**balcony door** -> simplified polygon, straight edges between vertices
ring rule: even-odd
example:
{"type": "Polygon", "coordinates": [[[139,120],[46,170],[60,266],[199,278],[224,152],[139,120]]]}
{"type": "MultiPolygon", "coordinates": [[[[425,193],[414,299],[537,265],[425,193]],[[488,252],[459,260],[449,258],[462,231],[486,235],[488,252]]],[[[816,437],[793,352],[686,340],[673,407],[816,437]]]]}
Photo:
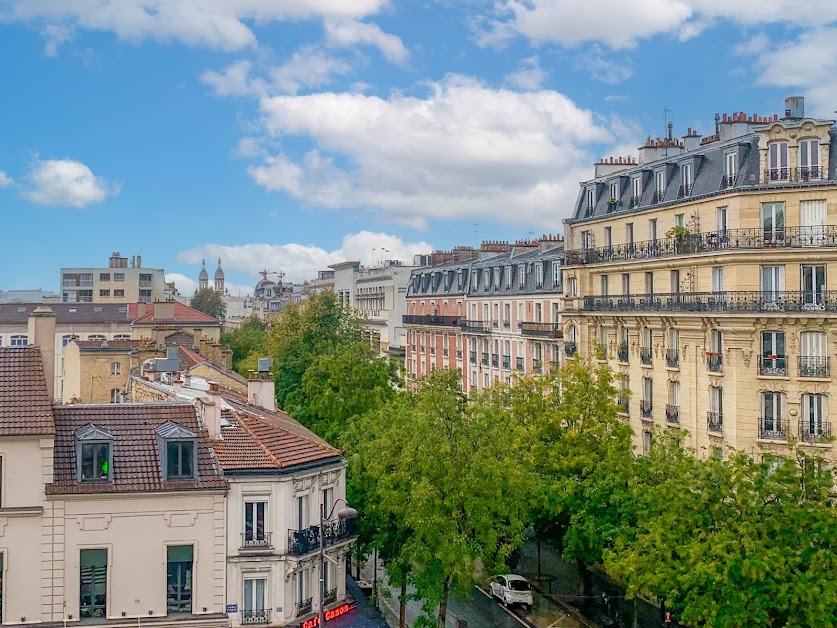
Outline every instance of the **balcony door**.
{"type": "Polygon", "coordinates": [[[826,306],[826,269],[825,265],[801,265],[801,272],[802,306],[804,310],[824,310],[826,306]]]}
{"type": "Polygon", "coordinates": [[[265,616],[267,607],[266,603],[265,594],[267,587],[267,578],[263,577],[248,578],[244,579],[243,616],[244,623],[261,623],[266,622],[268,618],[265,616]]]}
{"type": "Polygon", "coordinates": [[[769,310],[773,306],[778,307],[781,300],[784,289],[784,266],[761,266],[762,301],[769,310]]]}
{"type": "Polygon", "coordinates": [[[80,591],[80,619],[87,619],[99,618],[103,619],[107,617],[107,575],[108,549],[81,549],[79,561],[80,591]]]}
{"type": "Polygon", "coordinates": [[[800,240],[802,246],[821,246],[826,244],[826,204],[825,200],[819,200],[815,201],[800,201],[800,240]]]}
{"type": "Polygon", "coordinates": [[[803,440],[806,434],[810,437],[820,437],[826,434],[827,410],[827,401],[825,395],[817,394],[807,394],[802,395],[803,415],[803,440]]]}
{"type": "Polygon", "coordinates": [[[192,545],[167,546],[167,613],[173,613],[178,612],[191,613],[193,609],[192,605],[193,599],[193,575],[194,549],[192,545]]]}
{"type": "Polygon", "coordinates": [[[782,434],[782,412],[783,406],[782,393],[770,391],[762,393],[762,417],[763,419],[762,432],[769,435],[782,434]]]}
{"type": "Polygon", "coordinates": [[[765,374],[783,374],[786,369],[785,338],[784,332],[772,331],[762,332],[762,372],[765,374]]]}
{"type": "Polygon", "coordinates": [[[256,545],[265,540],[266,501],[255,501],[253,502],[245,502],[245,528],[244,530],[245,540],[244,546],[251,544],[256,545]]]}
{"type": "Polygon", "coordinates": [[[762,206],[762,221],[764,241],[766,245],[776,245],[784,240],[785,222],[785,207],[784,203],[764,203],[762,206]]]}

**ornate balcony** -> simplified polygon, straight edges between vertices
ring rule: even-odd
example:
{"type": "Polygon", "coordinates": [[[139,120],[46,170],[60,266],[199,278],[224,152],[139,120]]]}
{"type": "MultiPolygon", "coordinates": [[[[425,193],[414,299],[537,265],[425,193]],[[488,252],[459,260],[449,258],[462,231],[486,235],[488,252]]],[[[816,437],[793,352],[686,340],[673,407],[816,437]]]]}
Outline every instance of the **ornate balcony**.
{"type": "Polygon", "coordinates": [[[803,420],[799,422],[799,436],[802,441],[808,443],[812,443],[831,438],[832,434],[831,426],[830,422],[825,421],[807,420],[803,420]]]}
{"type": "Polygon", "coordinates": [[[837,291],[812,292],[808,291],[728,291],[724,292],[705,292],[671,293],[616,297],[598,296],[584,297],[583,309],[587,311],[618,312],[644,311],[649,312],[710,312],[744,313],[755,312],[791,312],[806,313],[837,312],[837,291]]]}
{"type": "Polygon", "coordinates": [[[679,406],[675,405],[667,404],[665,412],[666,412],[666,422],[673,424],[679,424],[679,406]]]}
{"type": "Polygon", "coordinates": [[[617,261],[638,260],[687,254],[707,253],[730,250],[739,250],[785,248],[837,247],[837,226],[815,226],[813,227],[786,227],[778,229],[747,228],[690,234],[681,239],[669,238],[636,242],[605,247],[568,250],[565,254],[565,262],[567,266],[596,264],[617,261]]]}
{"type": "Polygon", "coordinates": [[[565,353],[568,357],[574,356],[577,352],[577,343],[573,341],[569,341],[564,343],[564,347],[565,353]]]}
{"type": "Polygon", "coordinates": [[[456,327],[460,325],[461,317],[455,316],[420,315],[403,315],[402,320],[405,325],[439,326],[452,327],[456,327]]]}
{"type": "Polygon", "coordinates": [[[734,187],[736,183],[737,179],[737,175],[734,174],[730,175],[724,175],[722,178],[721,185],[720,189],[723,190],[734,187]]]}
{"type": "Polygon", "coordinates": [[[333,588],[326,591],[323,600],[323,604],[326,605],[332,604],[336,601],[337,597],[337,588],[333,588]]]}
{"type": "Polygon", "coordinates": [[[652,401],[648,400],[642,400],[640,403],[640,409],[642,418],[650,418],[652,415],[653,406],[652,405],[652,401]]]}
{"type": "Polygon", "coordinates": [[[270,609],[246,609],[242,611],[242,624],[246,624],[250,625],[255,624],[270,624],[270,609]]]}
{"type": "MultiPolygon", "coordinates": [[[[301,556],[319,550],[320,534],[320,528],[318,525],[309,527],[303,530],[289,530],[288,537],[288,553],[295,556],[301,556]]],[[[324,546],[328,547],[348,539],[354,535],[355,520],[348,519],[328,522],[324,524],[324,535],[323,540],[324,546]]]]}
{"type": "Polygon", "coordinates": [[[629,348],[627,343],[620,343],[617,348],[617,358],[619,362],[623,363],[627,363],[629,360],[629,348]]]}
{"type": "Polygon", "coordinates": [[[562,338],[563,334],[559,324],[557,323],[529,322],[520,322],[519,327],[522,335],[527,336],[547,338],[562,338]]]}
{"type": "Polygon", "coordinates": [[[652,365],[652,356],[653,352],[652,348],[648,347],[640,347],[640,360],[643,365],[652,365]]]}
{"type": "Polygon", "coordinates": [[[271,532],[246,532],[241,534],[241,550],[263,550],[271,547],[271,532]]]}
{"type": "Polygon", "coordinates": [[[718,373],[722,372],[723,368],[723,356],[721,353],[711,352],[707,352],[706,356],[707,360],[707,369],[711,372],[718,373]]]}
{"type": "Polygon", "coordinates": [[[709,411],[711,412],[707,412],[707,427],[708,431],[723,433],[723,414],[718,412],[713,412],[709,411]]]}
{"type": "Polygon", "coordinates": [[[490,328],[488,322],[467,320],[459,322],[462,333],[475,334],[490,334],[490,328]]]}
{"type": "Polygon", "coordinates": [[[801,183],[820,180],[824,174],[823,169],[819,166],[805,166],[807,167],[787,168],[772,168],[764,171],[763,183],[801,183]]]}
{"type": "Polygon", "coordinates": [[[799,356],[798,361],[799,377],[804,378],[826,378],[830,377],[829,362],[829,357],[799,356]]]}
{"type": "Polygon", "coordinates": [[[307,599],[296,603],[296,616],[298,617],[306,615],[312,613],[312,598],[307,599]]]}
{"type": "Polygon", "coordinates": [[[494,353],[491,357],[491,365],[496,368],[499,367],[499,355],[495,354],[494,353]]]}
{"type": "Polygon", "coordinates": [[[489,354],[485,353],[483,353],[481,359],[481,363],[482,365],[487,367],[489,364],[489,354]]]}
{"type": "Polygon", "coordinates": [[[666,366],[670,368],[679,368],[679,350],[675,349],[666,349],[666,366]]]}
{"type": "Polygon", "coordinates": [[[760,376],[787,376],[788,372],[787,357],[783,355],[759,355],[758,372],[760,376]]]}
{"type": "Polygon", "coordinates": [[[787,421],[780,418],[764,417],[759,417],[758,438],[766,440],[787,440],[788,436],[788,425],[787,421]]]}

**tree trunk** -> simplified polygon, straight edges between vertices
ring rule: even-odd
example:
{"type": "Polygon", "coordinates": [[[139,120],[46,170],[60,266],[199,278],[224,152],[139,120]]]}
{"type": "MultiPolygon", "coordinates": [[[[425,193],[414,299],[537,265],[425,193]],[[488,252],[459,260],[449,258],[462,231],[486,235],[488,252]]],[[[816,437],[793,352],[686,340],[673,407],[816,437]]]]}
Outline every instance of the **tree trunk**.
{"type": "Polygon", "coordinates": [[[406,577],[403,577],[401,585],[401,593],[399,599],[399,620],[398,624],[399,628],[406,628],[406,606],[407,586],[407,582],[406,577]]]}
{"type": "Polygon", "coordinates": [[[361,563],[362,561],[361,556],[359,550],[358,551],[358,555],[355,557],[357,558],[355,567],[356,571],[356,580],[360,580],[361,576],[361,563]]]}
{"type": "Polygon", "coordinates": [[[586,565],[582,559],[576,557],[576,562],[583,585],[583,595],[589,598],[592,594],[592,580],[591,575],[586,565]]]}
{"type": "Polygon", "coordinates": [[[439,628],[445,628],[446,624],[447,607],[450,588],[450,578],[446,577],[443,583],[443,596],[439,607],[438,624],[439,628]]]}

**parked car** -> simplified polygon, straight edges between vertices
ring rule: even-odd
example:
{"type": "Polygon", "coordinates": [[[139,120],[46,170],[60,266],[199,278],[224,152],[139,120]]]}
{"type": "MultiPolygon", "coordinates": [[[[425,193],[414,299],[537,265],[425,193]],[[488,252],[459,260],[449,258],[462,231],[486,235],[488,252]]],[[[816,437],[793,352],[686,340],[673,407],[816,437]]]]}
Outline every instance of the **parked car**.
{"type": "Polygon", "coordinates": [[[489,584],[489,591],[491,595],[501,601],[504,605],[509,606],[519,604],[531,609],[533,605],[533,596],[531,586],[527,580],[521,576],[512,574],[506,574],[493,577],[489,584]]]}

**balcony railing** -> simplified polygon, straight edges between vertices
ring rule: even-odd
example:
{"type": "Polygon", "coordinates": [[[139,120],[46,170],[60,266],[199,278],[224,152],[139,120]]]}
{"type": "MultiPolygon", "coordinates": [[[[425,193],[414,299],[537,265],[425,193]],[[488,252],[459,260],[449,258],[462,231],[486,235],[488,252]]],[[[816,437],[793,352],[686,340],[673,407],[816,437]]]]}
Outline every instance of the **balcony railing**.
{"type": "Polygon", "coordinates": [[[634,208],[639,206],[641,202],[641,196],[632,196],[629,201],[629,208],[634,208]]]}
{"type": "Polygon", "coordinates": [[[730,175],[724,175],[722,178],[721,185],[720,189],[723,190],[729,188],[734,187],[737,180],[737,175],[734,174],[730,175]]]}
{"type": "Polygon", "coordinates": [[[516,360],[516,370],[521,371],[525,370],[525,361],[523,357],[517,357],[516,360]]]}
{"type": "Polygon", "coordinates": [[[249,533],[241,533],[241,550],[260,549],[271,548],[271,532],[255,533],[249,533]]]}
{"type": "Polygon", "coordinates": [[[270,609],[246,609],[242,611],[242,624],[270,624],[270,609]]]}
{"type": "Polygon", "coordinates": [[[666,422],[674,424],[679,424],[679,406],[677,405],[667,404],[665,409],[666,417],[666,422]]]}
{"type": "Polygon", "coordinates": [[[665,193],[664,191],[655,191],[652,196],[652,200],[651,203],[654,204],[658,204],[663,202],[664,201],[665,193]]]}
{"type": "MultiPolygon", "coordinates": [[[[301,556],[319,550],[320,534],[320,528],[318,525],[309,527],[303,530],[289,530],[288,537],[288,552],[295,556],[301,556]]],[[[324,535],[323,540],[324,546],[328,547],[349,538],[354,534],[355,520],[347,519],[325,523],[324,528],[324,535]]]]}
{"type": "Polygon", "coordinates": [[[798,359],[799,377],[808,378],[829,378],[829,357],[800,356],[798,359]]]}
{"type": "Polygon", "coordinates": [[[711,372],[720,373],[723,369],[723,357],[721,353],[707,352],[706,356],[707,360],[707,369],[711,372]]]}
{"type": "Polygon", "coordinates": [[[747,228],[690,234],[680,239],[672,237],[597,248],[586,248],[566,251],[565,256],[566,265],[594,264],[635,259],[641,260],[652,258],[740,249],[807,248],[814,247],[837,247],[837,226],[809,226],[807,227],[787,227],[775,229],[747,228]]]}
{"type": "Polygon", "coordinates": [[[787,357],[783,355],[760,355],[758,365],[758,374],[764,376],[786,376],[788,372],[787,357]]]}
{"type": "Polygon", "coordinates": [[[312,598],[307,599],[296,603],[296,616],[299,617],[308,614],[312,612],[312,598]]]}
{"type": "Polygon", "coordinates": [[[588,311],[619,312],[633,311],[696,312],[797,312],[802,313],[837,312],[837,291],[812,292],[808,291],[728,291],[724,292],[706,292],[672,293],[614,297],[604,296],[590,296],[584,298],[583,309],[588,311]]]}
{"type": "Polygon", "coordinates": [[[640,347],[640,360],[643,365],[652,365],[652,352],[653,354],[652,348],[648,347],[640,347]]]}
{"type": "Polygon", "coordinates": [[[332,604],[336,601],[337,597],[337,588],[333,588],[326,591],[324,595],[323,601],[323,605],[327,605],[332,604]]]}
{"type": "Polygon", "coordinates": [[[804,442],[817,442],[823,439],[827,439],[832,436],[831,423],[826,421],[806,420],[799,421],[799,437],[804,442]]]}
{"type": "Polygon", "coordinates": [[[648,418],[652,416],[652,411],[653,407],[652,405],[652,401],[648,400],[641,400],[640,405],[641,417],[648,418]]]}
{"type": "Polygon", "coordinates": [[[707,427],[708,431],[717,432],[723,432],[723,414],[718,412],[711,412],[707,412],[707,427]]]}
{"type": "Polygon", "coordinates": [[[666,363],[667,367],[672,368],[679,368],[679,350],[675,349],[666,349],[666,363]]]}
{"type": "Polygon", "coordinates": [[[486,334],[490,333],[490,328],[487,322],[466,320],[460,322],[460,328],[463,333],[480,334],[486,334]]]}
{"type": "Polygon", "coordinates": [[[519,325],[522,335],[526,336],[530,336],[550,338],[562,338],[563,336],[559,323],[527,322],[521,322],[519,325]]]}
{"type": "Polygon", "coordinates": [[[692,191],[692,185],[681,185],[678,190],[677,199],[685,198],[690,196],[692,191]]]}
{"type": "Polygon", "coordinates": [[[487,367],[489,364],[489,354],[485,353],[483,353],[481,359],[481,363],[482,365],[487,367]]]}
{"type": "Polygon", "coordinates": [[[815,181],[821,179],[823,172],[819,166],[805,166],[807,167],[787,168],[772,168],[764,171],[764,175],[763,182],[770,183],[782,183],[789,182],[794,183],[805,182],[813,180],[815,181]]]}
{"type": "Polygon", "coordinates": [[[786,420],[780,418],[764,417],[759,417],[758,438],[766,440],[787,440],[788,434],[788,424],[786,420]]]}
{"type": "Polygon", "coordinates": [[[626,342],[621,344],[617,346],[617,358],[619,362],[626,363],[629,361],[629,348],[626,342]]]}
{"type": "Polygon", "coordinates": [[[451,327],[455,327],[460,325],[461,318],[457,316],[417,315],[403,315],[402,320],[405,325],[441,326],[451,327]]]}
{"type": "Polygon", "coordinates": [[[569,357],[574,356],[577,352],[577,343],[572,341],[564,342],[564,346],[565,354],[569,357]]]}

